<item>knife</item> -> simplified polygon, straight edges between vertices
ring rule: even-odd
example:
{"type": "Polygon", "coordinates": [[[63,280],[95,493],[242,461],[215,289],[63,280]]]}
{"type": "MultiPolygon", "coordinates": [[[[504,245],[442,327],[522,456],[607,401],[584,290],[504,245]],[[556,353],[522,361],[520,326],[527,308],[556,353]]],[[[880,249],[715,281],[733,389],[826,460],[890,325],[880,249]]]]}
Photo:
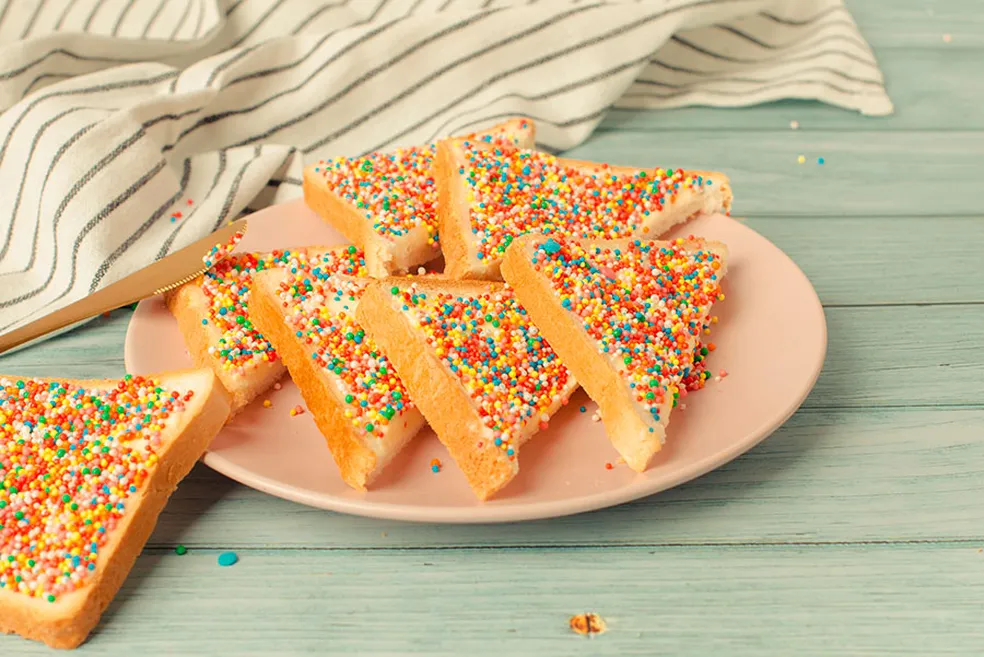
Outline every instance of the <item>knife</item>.
{"type": "Polygon", "coordinates": [[[247,229],[247,219],[241,219],[227,225],[213,233],[100,290],[24,326],[0,336],[0,354],[52,332],[156,294],[160,294],[184,284],[203,274],[207,269],[230,253],[247,229]]]}

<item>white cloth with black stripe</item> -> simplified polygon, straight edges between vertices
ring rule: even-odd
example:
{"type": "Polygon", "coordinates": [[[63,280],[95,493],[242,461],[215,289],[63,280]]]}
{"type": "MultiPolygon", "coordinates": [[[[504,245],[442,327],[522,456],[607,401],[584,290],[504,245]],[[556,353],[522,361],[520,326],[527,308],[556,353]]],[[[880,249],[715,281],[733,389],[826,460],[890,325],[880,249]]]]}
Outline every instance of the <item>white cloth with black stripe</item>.
{"type": "Polygon", "coordinates": [[[0,333],[88,294],[203,236],[242,212],[299,196],[302,162],[335,154],[360,154],[478,128],[519,113],[536,119],[541,144],[562,150],[583,141],[611,107],[664,108],[696,104],[731,107],[784,98],[816,99],[872,115],[892,112],[877,63],[841,0],[643,0],[636,2],[549,0],[0,0],[0,333]]]}

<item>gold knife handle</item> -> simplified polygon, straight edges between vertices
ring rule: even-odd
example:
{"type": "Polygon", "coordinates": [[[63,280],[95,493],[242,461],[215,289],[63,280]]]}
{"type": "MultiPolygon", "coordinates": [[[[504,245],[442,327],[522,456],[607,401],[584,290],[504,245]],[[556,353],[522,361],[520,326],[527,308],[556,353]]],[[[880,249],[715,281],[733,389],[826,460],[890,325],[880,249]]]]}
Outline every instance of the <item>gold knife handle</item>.
{"type": "Polygon", "coordinates": [[[140,297],[131,298],[120,295],[121,290],[114,290],[115,285],[111,285],[88,296],[15,330],[0,336],[0,354],[44,335],[139,300],[140,297]]]}
{"type": "MultiPolygon", "coordinates": [[[[242,219],[231,223],[208,236],[106,287],[17,329],[0,336],[0,354],[49,333],[175,287],[191,280],[204,272],[206,267],[201,257],[214,245],[233,245],[246,230],[246,220],[242,219]]],[[[213,263],[227,255],[229,251],[221,251],[212,259],[213,263]]]]}

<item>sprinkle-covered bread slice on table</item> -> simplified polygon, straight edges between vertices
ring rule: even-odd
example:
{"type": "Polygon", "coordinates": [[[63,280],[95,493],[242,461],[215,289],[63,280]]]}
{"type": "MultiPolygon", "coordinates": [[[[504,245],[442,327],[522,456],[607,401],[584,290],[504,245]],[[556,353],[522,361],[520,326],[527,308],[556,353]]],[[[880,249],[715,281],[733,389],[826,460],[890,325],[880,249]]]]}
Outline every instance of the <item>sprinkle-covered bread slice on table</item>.
{"type": "MultiPolygon", "coordinates": [[[[382,152],[375,152],[359,157],[337,157],[310,165],[304,170],[304,194],[307,205],[364,251],[369,275],[377,277],[415,271],[416,267],[436,259],[441,254],[436,214],[437,194],[434,175],[435,146],[431,144],[382,152]]],[[[510,145],[532,148],[535,140],[535,129],[532,120],[518,118],[499,124],[488,130],[464,137],[481,145],[510,145]]]]}
{"type": "Polygon", "coordinates": [[[232,397],[231,415],[238,413],[258,395],[269,389],[286,371],[272,345],[254,326],[246,310],[254,274],[285,265],[297,252],[316,256],[325,251],[325,247],[306,247],[262,253],[233,253],[213,264],[203,275],[164,295],[167,306],[175,317],[190,355],[197,366],[211,368],[232,397]]]}
{"type": "Polygon", "coordinates": [[[167,499],[224,424],[229,412],[228,395],[208,369],[96,381],[55,380],[0,376],[0,632],[17,633],[57,648],[74,648],[84,641],[118,590],[148,538],[167,499]]]}
{"type": "Polygon", "coordinates": [[[356,320],[356,309],[369,281],[362,252],[351,246],[336,248],[314,257],[298,252],[284,269],[267,271],[256,275],[249,303],[249,311],[254,323],[276,348],[308,406],[346,483],[356,489],[364,490],[385,466],[423,426],[424,420],[392,366],[356,320]]]}
{"type": "Polygon", "coordinates": [[[359,306],[357,317],[394,364],[415,401],[465,475],[475,494],[484,501],[511,481],[519,471],[518,453],[520,446],[547,423],[578,385],[519,305],[508,286],[485,282],[411,278],[390,278],[371,285],[359,306]]]}
{"type": "Polygon", "coordinates": [[[724,297],[720,285],[726,271],[727,247],[718,242],[693,239],[664,242],[627,239],[597,242],[529,234],[514,241],[507,251],[501,270],[532,319],[601,410],[602,419],[612,443],[632,469],[642,472],[664,441],[666,425],[679,396],[689,389],[701,388],[707,376],[699,337],[708,326],[711,304],[724,297]]]}
{"type": "Polygon", "coordinates": [[[580,238],[615,239],[636,236],[653,240],[674,226],[700,213],[730,212],[732,194],[728,178],[722,173],[665,168],[639,169],[558,158],[542,152],[508,147],[478,148],[461,139],[440,141],[437,150],[438,224],[445,261],[445,272],[449,277],[501,280],[500,265],[506,249],[514,238],[527,233],[558,234],[580,238]]]}

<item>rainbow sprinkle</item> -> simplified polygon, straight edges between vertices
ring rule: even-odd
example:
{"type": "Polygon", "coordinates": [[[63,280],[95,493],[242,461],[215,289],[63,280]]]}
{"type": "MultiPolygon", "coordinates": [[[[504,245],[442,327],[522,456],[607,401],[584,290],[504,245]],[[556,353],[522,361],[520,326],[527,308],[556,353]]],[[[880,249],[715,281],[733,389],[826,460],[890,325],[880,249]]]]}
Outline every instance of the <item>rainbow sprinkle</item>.
{"type": "Polygon", "coordinates": [[[285,319],[297,338],[305,343],[313,361],[330,375],[346,405],[343,413],[355,429],[366,434],[382,437],[392,419],[414,407],[407,392],[392,366],[355,320],[355,310],[368,282],[363,254],[353,246],[326,252],[317,258],[298,253],[290,262],[286,279],[280,286],[279,297],[285,309],[285,319]]]}
{"type": "Polygon", "coordinates": [[[559,404],[566,402],[574,387],[573,378],[530,320],[508,287],[497,288],[493,292],[466,296],[439,292],[427,293],[412,285],[405,290],[395,286],[391,290],[425,335],[428,343],[458,379],[477,406],[480,417],[491,432],[491,439],[512,460],[518,447],[513,440],[532,422],[544,429],[559,404]]]}
{"type": "Polygon", "coordinates": [[[236,231],[226,243],[214,245],[206,255],[202,259],[205,267],[210,268],[214,266],[228,256],[235,248],[244,236],[243,231],[236,231]]]}
{"type": "Polygon", "coordinates": [[[462,150],[467,161],[457,172],[467,186],[472,231],[477,241],[477,259],[485,261],[500,259],[513,239],[526,232],[555,233],[582,238],[613,239],[648,231],[647,217],[660,212],[674,201],[682,190],[691,189],[701,190],[714,186],[714,181],[679,169],[641,170],[627,174],[606,164],[598,164],[589,172],[550,155],[536,151],[512,148],[476,149],[465,143],[462,150]]]}
{"type": "Polygon", "coordinates": [[[199,285],[208,302],[208,317],[202,324],[212,324],[221,334],[217,344],[208,347],[208,353],[217,359],[223,369],[241,375],[248,369],[266,362],[274,362],[279,358],[270,343],[254,327],[247,313],[247,305],[254,275],[258,272],[285,265],[292,256],[292,251],[277,251],[267,254],[250,253],[230,255],[212,266],[203,276],[199,285]]]}
{"type": "MultiPolygon", "coordinates": [[[[436,246],[439,241],[436,211],[438,196],[433,167],[436,151],[434,144],[400,149],[390,152],[375,152],[359,157],[337,157],[317,162],[313,170],[323,177],[325,185],[341,198],[349,203],[372,224],[373,231],[392,240],[422,226],[426,231],[428,244],[436,246]]],[[[508,132],[500,131],[486,134],[477,139],[485,143],[505,145],[518,143],[519,137],[508,132]]],[[[520,125],[522,130],[529,129],[529,124],[523,120],[520,125]]]]}
{"type": "Polygon", "coordinates": [[[635,399],[656,423],[666,423],[669,410],[686,391],[701,388],[708,377],[704,360],[709,350],[700,344],[699,337],[709,323],[708,313],[713,302],[724,298],[718,277],[724,263],[714,252],[683,240],[670,242],[626,241],[619,246],[584,247],[578,242],[557,237],[544,240],[534,248],[533,261],[535,268],[547,277],[562,306],[579,317],[585,330],[595,341],[599,350],[606,354],[634,392],[635,399]]]}
{"type": "Polygon", "coordinates": [[[162,387],[157,380],[129,375],[112,387],[87,389],[74,384],[28,379],[0,378],[0,587],[51,602],[86,585],[97,567],[98,555],[125,515],[128,501],[142,490],[158,461],[158,451],[169,417],[181,414],[194,392],[183,393],[162,387]]]}

